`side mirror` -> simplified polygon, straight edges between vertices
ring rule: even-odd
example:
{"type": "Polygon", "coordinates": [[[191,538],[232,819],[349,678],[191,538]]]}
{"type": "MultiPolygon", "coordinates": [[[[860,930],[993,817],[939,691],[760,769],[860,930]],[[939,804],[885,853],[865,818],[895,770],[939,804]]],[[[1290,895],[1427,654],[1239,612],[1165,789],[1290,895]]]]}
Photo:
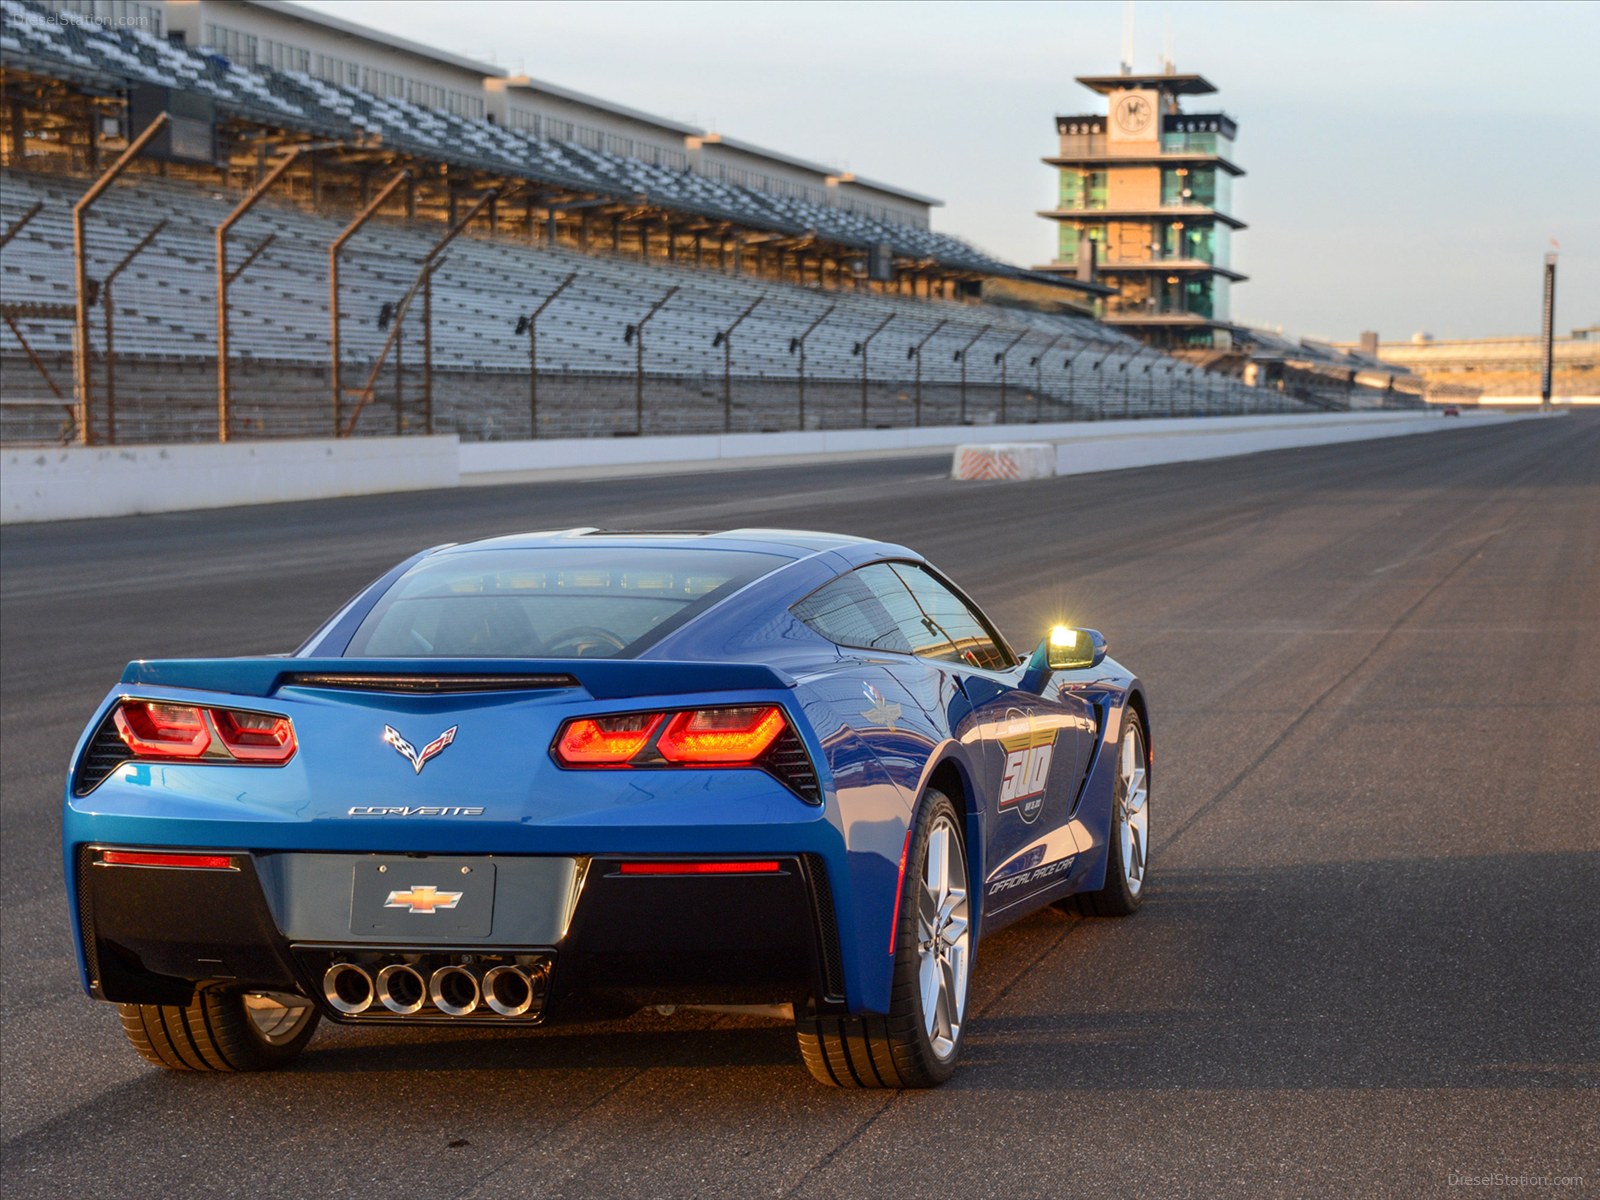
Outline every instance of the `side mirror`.
{"type": "Polygon", "coordinates": [[[1108,644],[1102,634],[1095,630],[1054,626],[1029,658],[1020,686],[1023,690],[1041,692],[1054,671],[1088,669],[1099,665],[1105,658],[1108,644]]]}

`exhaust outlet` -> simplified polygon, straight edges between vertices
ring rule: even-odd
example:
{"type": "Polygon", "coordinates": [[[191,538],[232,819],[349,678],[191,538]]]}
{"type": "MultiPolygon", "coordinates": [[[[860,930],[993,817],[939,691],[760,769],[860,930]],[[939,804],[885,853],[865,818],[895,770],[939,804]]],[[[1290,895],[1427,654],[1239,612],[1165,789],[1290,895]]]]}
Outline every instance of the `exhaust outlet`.
{"type": "Polygon", "coordinates": [[[451,965],[440,968],[433,972],[429,984],[429,996],[437,1009],[449,1016],[466,1016],[478,1007],[481,993],[478,982],[474,975],[464,967],[451,965]]]}
{"type": "Polygon", "coordinates": [[[421,974],[411,966],[402,963],[386,965],[377,976],[376,996],[386,1009],[397,1014],[406,1015],[418,1012],[423,1006],[428,994],[427,986],[421,974]]]}
{"type": "Polygon", "coordinates": [[[348,1015],[355,1015],[363,1012],[370,1007],[374,998],[374,986],[372,977],[360,966],[347,962],[335,962],[326,971],[323,978],[324,996],[327,1001],[336,1011],[348,1015]]]}
{"type": "Polygon", "coordinates": [[[519,1017],[525,1015],[533,1005],[534,997],[532,983],[528,975],[515,966],[505,965],[493,968],[484,975],[482,983],[484,998],[489,1008],[499,1015],[507,1017],[519,1017]]]}

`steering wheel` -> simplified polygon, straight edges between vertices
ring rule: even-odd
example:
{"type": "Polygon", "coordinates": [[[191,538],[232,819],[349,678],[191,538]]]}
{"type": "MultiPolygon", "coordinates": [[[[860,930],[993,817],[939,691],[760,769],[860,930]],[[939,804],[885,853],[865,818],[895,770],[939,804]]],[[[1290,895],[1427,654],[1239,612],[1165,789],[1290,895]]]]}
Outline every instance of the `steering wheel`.
{"type": "Polygon", "coordinates": [[[552,657],[592,657],[597,649],[603,649],[608,652],[619,652],[625,649],[626,643],[610,631],[594,626],[577,625],[567,628],[552,636],[545,644],[544,653],[552,657]]]}

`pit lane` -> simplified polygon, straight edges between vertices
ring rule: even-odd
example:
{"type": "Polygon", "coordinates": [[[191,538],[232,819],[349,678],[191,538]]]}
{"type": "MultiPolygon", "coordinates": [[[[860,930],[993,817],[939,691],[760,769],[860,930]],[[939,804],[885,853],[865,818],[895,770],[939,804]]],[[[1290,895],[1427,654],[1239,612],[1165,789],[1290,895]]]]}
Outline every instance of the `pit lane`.
{"type": "Polygon", "coordinates": [[[99,1192],[475,1196],[772,1195],[1351,1194],[1450,1192],[1450,1176],[1575,1174],[1599,1182],[1600,963],[1600,418],[1569,419],[1024,484],[950,483],[947,457],[487,488],[7,529],[0,547],[0,820],[0,1121],[7,1197],[99,1192]],[[1088,921],[1043,913],[983,944],[964,1064],[953,1083],[931,1094],[836,1094],[812,1084],[783,1025],[694,1012],[525,1034],[323,1027],[298,1066],[275,1077],[172,1077],[145,1066],[122,1041],[113,1010],[78,995],[67,932],[57,833],[60,776],[83,719],[129,657],[274,652],[292,647],[329,611],[403,554],[437,542],[572,524],[692,528],[781,525],[868,534],[913,545],[973,592],[1020,646],[1058,617],[1098,627],[1152,688],[1155,734],[1152,893],[1132,921],[1088,921]]]}

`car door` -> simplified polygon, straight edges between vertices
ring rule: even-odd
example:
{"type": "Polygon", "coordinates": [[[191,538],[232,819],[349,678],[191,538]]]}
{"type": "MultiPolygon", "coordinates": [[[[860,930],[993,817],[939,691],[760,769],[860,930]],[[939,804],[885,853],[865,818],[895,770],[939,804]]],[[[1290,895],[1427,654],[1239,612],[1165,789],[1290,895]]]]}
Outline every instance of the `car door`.
{"type": "Polygon", "coordinates": [[[918,697],[944,706],[952,731],[979,742],[977,760],[985,773],[983,793],[988,815],[983,876],[1009,904],[1055,882],[1078,849],[1073,838],[1060,834],[1070,817],[1094,738],[1093,712],[1080,698],[1049,688],[1044,696],[1018,688],[1023,668],[989,620],[947,581],[919,563],[897,562],[870,565],[858,571],[897,624],[912,654],[934,668],[938,694],[918,697]]]}

